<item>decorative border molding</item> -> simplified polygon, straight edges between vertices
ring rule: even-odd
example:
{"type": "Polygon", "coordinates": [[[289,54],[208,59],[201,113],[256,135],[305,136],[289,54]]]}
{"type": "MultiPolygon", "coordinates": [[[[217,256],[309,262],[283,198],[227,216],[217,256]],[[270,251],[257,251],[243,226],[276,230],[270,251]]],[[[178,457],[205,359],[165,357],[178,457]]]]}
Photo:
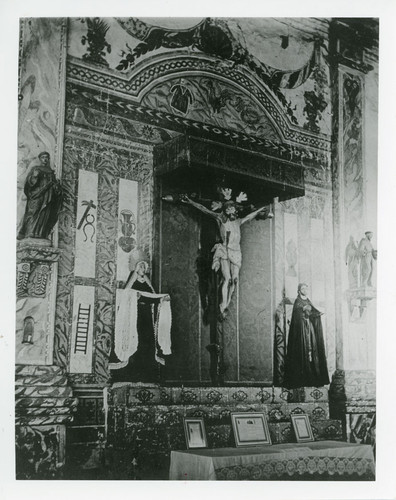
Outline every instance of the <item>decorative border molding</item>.
{"type": "Polygon", "coordinates": [[[25,245],[18,244],[17,249],[17,257],[18,261],[33,261],[54,262],[58,262],[61,251],[59,249],[52,247],[45,247],[37,245],[25,245]]]}
{"type": "Polygon", "coordinates": [[[285,162],[302,165],[323,165],[327,167],[329,160],[329,151],[310,150],[306,147],[280,143],[248,135],[241,132],[229,130],[194,120],[183,118],[172,114],[141,106],[128,100],[124,97],[119,97],[109,92],[104,99],[103,90],[86,85],[81,86],[74,83],[69,83],[68,90],[68,99],[78,105],[80,100],[88,101],[92,107],[121,116],[130,116],[134,114],[134,118],[149,123],[182,132],[188,127],[191,134],[204,138],[215,140],[234,145],[241,149],[259,152],[265,154],[270,158],[285,162]]]}
{"type": "Polygon", "coordinates": [[[72,138],[85,140],[97,144],[101,144],[105,146],[110,146],[119,148],[131,152],[141,154],[151,154],[153,150],[153,146],[146,145],[138,143],[134,143],[129,140],[125,140],[103,133],[94,132],[90,129],[85,129],[79,126],[79,127],[73,125],[67,124],[66,130],[68,137],[72,138]]]}
{"type": "Polygon", "coordinates": [[[174,52],[148,58],[136,65],[133,71],[129,75],[124,75],[113,70],[98,67],[71,56],[67,68],[67,78],[69,82],[81,83],[92,88],[106,89],[110,93],[125,97],[131,101],[140,102],[146,93],[157,84],[174,77],[190,76],[196,74],[205,74],[210,77],[222,80],[248,93],[256,99],[266,111],[285,141],[303,146],[325,151],[329,151],[331,139],[323,134],[313,134],[293,126],[289,122],[281,107],[271,95],[269,89],[262,90],[262,86],[256,78],[239,66],[235,68],[230,65],[224,65],[220,67],[216,59],[200,55],[192,55],[188,56],[182,53],[174,52]]]}

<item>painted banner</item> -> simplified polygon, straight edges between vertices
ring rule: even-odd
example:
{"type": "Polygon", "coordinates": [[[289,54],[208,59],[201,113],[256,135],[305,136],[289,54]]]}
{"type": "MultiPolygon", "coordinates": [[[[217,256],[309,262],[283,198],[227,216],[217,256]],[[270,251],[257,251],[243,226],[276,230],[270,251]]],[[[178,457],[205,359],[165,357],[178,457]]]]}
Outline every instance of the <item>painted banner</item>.
{"type": "Polygon", "coordinates": [[[290,298],[295,298],[297,295],[298,279],[299,274],[298,263],[298,241],[297,214],[284,213],[284,241],[285,263],[285,286],[286,296],[290,298]]]}
{"type": "Polygon", "coordinates": [[[129,259],[131,252],[138,246],[137,235],[137,226],[138,222],[137,218],[138,210],[138,182],[125,179],[119,179],[119,198],[117,248],[117,281],[125,281],[130,273],[129,264],[129,259]]]}
{"type": "Polygon", "coordinates": [[[72,330],[71,348],[70,361],[70,373],[92,373],[93,338],[93,322],[94,308],[95,288],[91,286],[85,286],[75,285],[74,290],[72,330]]]}
{"type": "Polygon", "coordinates": [[[322,219],[317,219],[311,218],[311,274],[312,278],[311,291],[311,296],[315,302],[325,303],[325,290],[324,271],[325,267],[323,243],[324,243],[324,227],[322,219]]]}
{"type": "Polygon", "coordinates": [[[95,278],[96,250],[96,234],[98,197],[97,193],[98,189],[98,173],[83,170],[79,170],[78,200],[76,226],[75,253],[75,276],[91,278],[95,278]]]}

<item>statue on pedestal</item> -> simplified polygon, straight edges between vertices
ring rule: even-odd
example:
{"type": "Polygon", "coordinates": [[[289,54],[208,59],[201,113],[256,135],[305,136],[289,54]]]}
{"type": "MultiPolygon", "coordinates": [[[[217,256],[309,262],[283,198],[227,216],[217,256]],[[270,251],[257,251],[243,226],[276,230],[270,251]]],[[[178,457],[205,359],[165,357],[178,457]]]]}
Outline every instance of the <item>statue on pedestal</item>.
{"type": "Polygon", "coordinates": [[[41,163],[33,167],[29,173],[26,179],[24,190],[27,200],[23,222],[16,239],[21,240],[29,238],[40,239],[47,239],[58,219],[59,212],[62,204],[62,189],[60,183],[56,178],[54,172],[50,166],[50,156],[48,152],[41,152],[38,157],[41,163]]]}
{"type": "Polygon", "coordinates": [[[364,239],[363,237],[359,244],[360,266],[360,287],[372,287],[372,278],[373,272],[374,260],[377,260],[377,251],[373,247],[371,240],[374,233],[370,231],[366,231],[364,239]]]}

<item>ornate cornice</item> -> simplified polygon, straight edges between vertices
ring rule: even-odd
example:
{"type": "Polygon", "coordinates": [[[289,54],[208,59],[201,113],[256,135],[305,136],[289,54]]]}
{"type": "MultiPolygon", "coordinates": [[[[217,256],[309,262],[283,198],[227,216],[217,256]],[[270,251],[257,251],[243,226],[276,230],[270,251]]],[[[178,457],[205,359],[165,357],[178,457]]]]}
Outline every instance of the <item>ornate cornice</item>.
{"type": "MultiPolygon", "coordinates": [[[[104,91],[107,95],[112,94],[127,99],[131,102],[140,103],[142,99],[154,86],[171,78],[198,75],[204,75],[226,82],[244,92],[262,107],[285,142],[317,150],[330,151],[330,137],[323,134],[313,134],[291,124],[286,113],[269,90],[264,88],[257,77],[241,66],[236,66],[226,63],[221,63],[211,56],[193,54],[187,55],[178,51],[174,51],[170,54],[161,54],[144,60],[134,66],[134,70],[127,75],[116,71],[94,65],[76,58],[70,58],[67,70],[67,78],[70,83],[81,84],[87,87],[104,91]]],[[[103,101],[107,98],[103,95],[103,101]]]]}
{"type": "Polygon", "coordinates": [[[310,165],[327,165],[329,161],[329,153],[325,151],[309,150],[303,147],[280,143],[256,137],[236,131],[226,129],[194,120],[181,117],[154,109],[141,106],[128,100],[123,96],[117,96],[110,92],[104,94],[101,88],[73,83],[68,85],[68,100],[78,106],[84,104],[96,109],[103,110],[114,115],[132,117],[141,121],[173,130],[232,145],[244,149],[259,152],[271,159],[305,166],[310,165]]]}
{"type": "Polygon", "coordinates": [[[59,260],[60,250],[51,246],[44,246],[39,244],[43,240],[37,240],[38,244],[27,244],[19,243],[17,247],[17,255],[18,261],[35,261],[52,262],[56,262],[59,260]]]}
{"type": "Polygon", "coordinates": [[[84,128],[71,125],[67,125],[66,128],[67,136],[82,140],[86,140],[98,144],[114,147],[135,153],[151,154],[153,150],[153,146],[144,144],[131,143],[131,141],[115,137],[105,133],[101,133],[84,128]]]}

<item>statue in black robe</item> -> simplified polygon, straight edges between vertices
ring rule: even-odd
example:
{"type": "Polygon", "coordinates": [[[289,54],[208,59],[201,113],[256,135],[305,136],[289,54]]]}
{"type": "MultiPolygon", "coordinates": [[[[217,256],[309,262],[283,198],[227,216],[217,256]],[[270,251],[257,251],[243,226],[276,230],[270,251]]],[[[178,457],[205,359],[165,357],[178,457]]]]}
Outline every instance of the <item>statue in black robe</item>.
{"type": "Polygon", "coordinates": [[[287,388],[310,387],[320,387],[330,383],[328,374],[321,318],[321,312],[315,308],[306,295],[309,286],[301,283],[298,288],[298,295],[294,304],[290,326],[285,367],[285,380],[284,384],[287,388]]]}
{"type": "MultiPolygon", "coordinates": [[[[160,299],[151,299],[143,296],[138,299],[138,313],[137,320],[138,342],[138,349],[129,360],[128,364],[125,367],[118,370],[112,370],[112,382],[124,381],[159,382],[159,366],[155,359],[155,340],[152,311],[152,305],[156,306],[160,299]]],[[[137,280],[132,284],[131,288],[138,291],[149,292],[153,291],[148,283],[137,280]]]]}
{"type": "Polygon", "coordinates": [[[137,309],[137,324],[138,344],[136,352],[130,357],[126,365],[120,368],[113,369],[117,366],[117,355],[113,351],[110,357],[112,382],[159,382],[160,374],[160,370],[159,357],[163,357],[162,351],[155,334],[154,318],[157,318],[158,308],[161,301],[170,301],[169,295],[165,294],[155,294],[153,287],[147,275],[148,263],[144,261],[141,261],[136,264],[135,270],[130,273],[125,286],[126,289],[130,288],[142,293],[138,293],[137,309]]]}
{"type": "Polygon", "coordinates": [[[46,152],[39,153],[40,164],[33,167],[26,179],[24,190],[27,200],[23,222],[18,234],[17,239],[34,238],[47,239],[57,221],[62,202],[62,189],[59,182],[56,178],[54,172],[50,166],[50,155],[46,152]]]}

